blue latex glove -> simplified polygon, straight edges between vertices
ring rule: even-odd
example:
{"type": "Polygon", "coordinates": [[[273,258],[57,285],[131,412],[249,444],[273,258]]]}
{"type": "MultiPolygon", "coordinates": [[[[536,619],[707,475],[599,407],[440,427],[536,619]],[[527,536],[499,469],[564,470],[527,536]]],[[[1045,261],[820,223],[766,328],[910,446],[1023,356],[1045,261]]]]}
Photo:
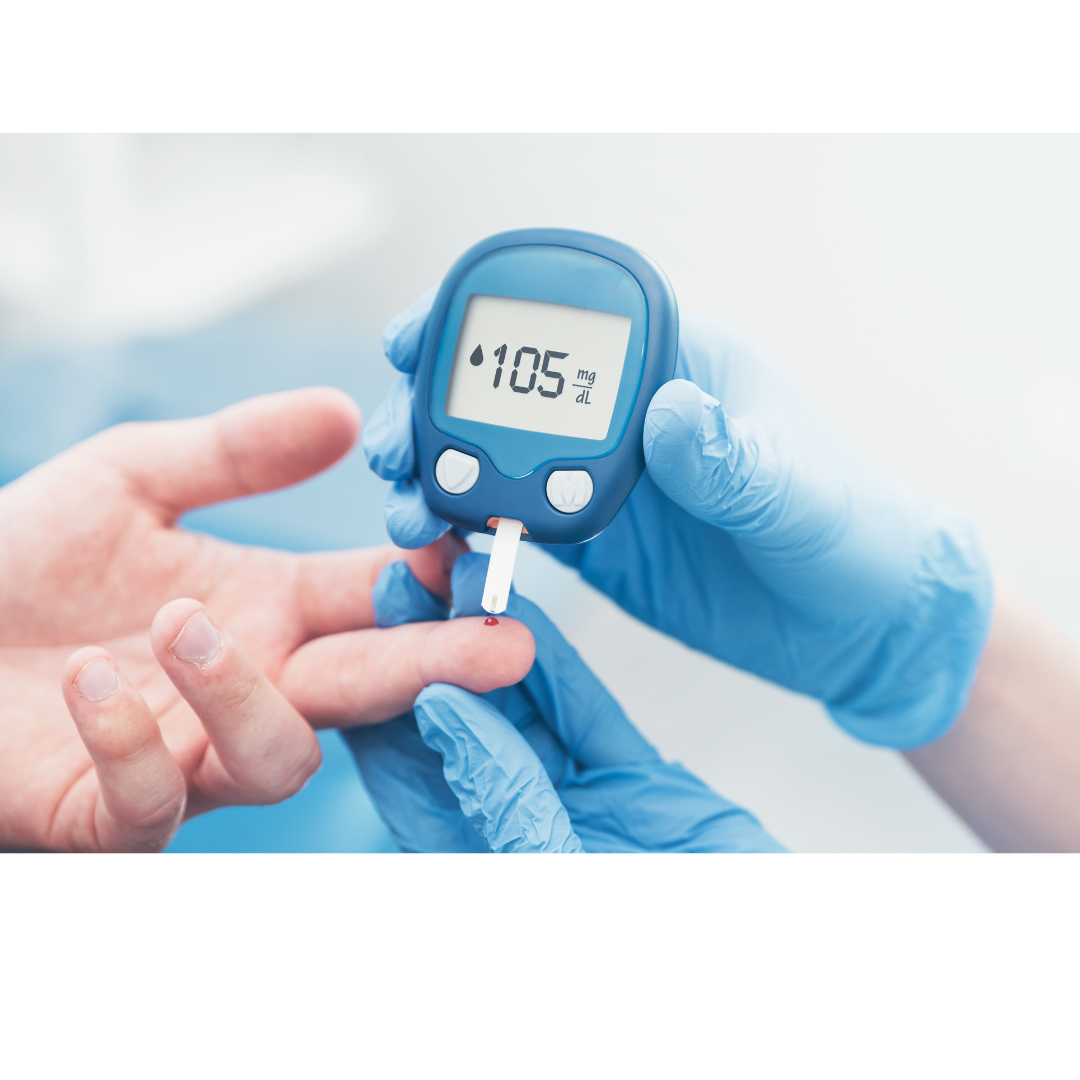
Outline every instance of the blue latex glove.
{"type": "MultiPolygon", "coordinates": [[[[861,455],[751,341],[722,322],[682,312],[675,380],[660,388],[650,405],[643,434],[647,471],[605,533],[585,544],[547,549],[628,611],[687,644],[745,670],[823,701],[838,723],[861,740],[901,748],[915,747],[944,735],[966,703],[992,615],[992,580],[985,556],[967,516],[910,490],[861,455]]],[[[363,434],[370,467],[396,483],[386,507],[387,525],[394,542],[407,547],[428,543],[448,527],[427,509],[416,473],[411,417],[412,383],[423,327],[435,289],[386,326],[385,355],[404,373],[363,434]]]]}
{"type": "MultiPolygon", "coordinates": [[[[664,763],[556,628],[535,605],[512,592],[506,614],[529,625],[536,643],[536,662],[520,684],[480,696],[446,684],[431,685],[418,696],[413,712],[387,723],[343,732],[358,762],[367,790],[404,851],[783,851],[751,815],[720,797],[679,765],[664,763]]],[[[378,626],[446,617],[445,605],[419,585],[403,561],[385,567],[372,593],[378,626]]],[[[470,552],[459,559],[452,573],[454,596],[472,598],[474,604],[451,615],[478,615],[488,557],[470,552]]]]}

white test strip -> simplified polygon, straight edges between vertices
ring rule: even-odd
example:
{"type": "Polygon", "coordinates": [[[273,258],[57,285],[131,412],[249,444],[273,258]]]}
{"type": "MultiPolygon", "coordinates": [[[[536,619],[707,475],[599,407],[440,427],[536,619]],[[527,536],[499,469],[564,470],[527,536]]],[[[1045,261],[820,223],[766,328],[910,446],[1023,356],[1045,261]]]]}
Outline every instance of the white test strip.
{"type": "Polygon", "coordinates": [[[500,518],[497,526],[481,603],[483,609],[494,615],[505,611],[507,604],[523,523],[514,519],[500,518]]]}

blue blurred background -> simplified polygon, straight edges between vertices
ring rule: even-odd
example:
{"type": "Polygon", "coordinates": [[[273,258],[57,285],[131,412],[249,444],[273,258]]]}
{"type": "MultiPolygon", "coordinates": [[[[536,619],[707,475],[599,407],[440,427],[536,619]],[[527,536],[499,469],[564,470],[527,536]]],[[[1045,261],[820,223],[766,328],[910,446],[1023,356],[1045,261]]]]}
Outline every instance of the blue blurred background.
{"type": "MultiPolygon", "coordinates": [[[[257,393],[314,384],[341,386],[370,414],[394,374],[380,355],[380,328],[479,238],[506,228],[552,224],[613,235],[648,252],[666,269],[681,305],[725,317],[758,339],[856,444],[904,480],[973,513],[997,567],[1073,635],[1080,637],[1080,569],[1074,555],[1080,523],[1080,323],[1074,315],[1080,265],[1080,141],[1049,138],[481,136],[264,137],[0,136],[0,483],[113,422],[197,415],[257,393]]],[[[696,654],[638,624],[531,545],[523,545],[514,582],[544,607],[658,748],[757,813],[773,834],[798,850],[974,851],[982,846],[895,753],[858,744],[834,727],[818,705],[696,654]]],[[[279,807],[221,809],[185,824],[170,849],[176,851],[393,851],[338,733],[323,733],[325,765],[304,791],[279,807]]],[[[238,541],[310,551],[386,542],[381,510],[384,488],[355,453],[327,473],[293,489],[197,511],[183,525],[238,541]]]]}

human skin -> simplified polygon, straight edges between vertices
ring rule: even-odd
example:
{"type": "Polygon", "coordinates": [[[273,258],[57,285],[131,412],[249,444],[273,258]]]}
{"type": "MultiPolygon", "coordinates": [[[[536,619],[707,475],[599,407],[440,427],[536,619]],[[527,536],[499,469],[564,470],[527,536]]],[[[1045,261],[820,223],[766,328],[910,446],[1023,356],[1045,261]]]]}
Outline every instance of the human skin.
{"type": "Polygon", "coordinates": [[[531,667],[535,648],[528,629],[509,618],[490,628],[477,618],[375,629],[370,590],[384,564],[402,558],[430,591],[448,597],[450,567],[466,545],[453,535],[411,553],[391,547],[305,555],[235,545],[176,527],[181,514],[194,507],[285,486],[320,472],[350,450],[360,430],[360,415],[350,398],[334,389],[312,389],[252,399],[208,417],[182,421],[120,425],[81,443],[0,490],[0,847],[9,849],[160,850],[185,818],[225,804],[277,802],[297,792],[320,765],[320,752],[313,728],[374,723],[402,713],[429,682],[452,682],[479,693],[519,681],[531,667]]]}
{"type": "Polygon", "coordinates": [[[992,849],[1002,851],[1080,851],[1080,648],[1006,583],[998,582],[994,617],[967,706],[945,737],[906,754],[912,765],[992,849]]]}

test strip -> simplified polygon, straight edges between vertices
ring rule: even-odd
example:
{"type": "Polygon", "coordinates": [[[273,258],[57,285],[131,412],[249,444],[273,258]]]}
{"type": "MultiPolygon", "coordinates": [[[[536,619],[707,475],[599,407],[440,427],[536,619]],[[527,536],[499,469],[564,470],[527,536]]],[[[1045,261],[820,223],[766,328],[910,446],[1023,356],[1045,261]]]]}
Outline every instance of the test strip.
{"type": "Polygon", "coordinates": [[[511,584],[516,557],[523,526],[522,521],[506,518],[499,518],[482,597],[481,606],[492,615],[505,611],[511,584]]]}

